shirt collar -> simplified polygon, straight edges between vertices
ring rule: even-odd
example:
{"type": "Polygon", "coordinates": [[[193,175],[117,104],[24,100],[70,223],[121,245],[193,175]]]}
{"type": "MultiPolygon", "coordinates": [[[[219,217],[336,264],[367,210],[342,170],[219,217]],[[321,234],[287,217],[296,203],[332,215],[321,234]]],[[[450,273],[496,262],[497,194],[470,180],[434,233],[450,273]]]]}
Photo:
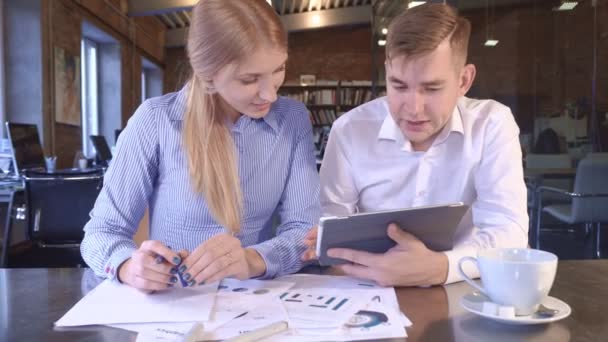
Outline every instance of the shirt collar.
{"type": "Polygon", "coordinates": [[[441,144],[447,139],[452,132],[460,133],[460,134],[464,135],[464,131],[461,113],[458,104],[454,109],[452,114],[450,118],[446,124],[433,143],[433,146],[441,144]]]}
{"type": "MultiPolygon", "coordinates": [[[[402,149],[405,151],[412,151],[412,149],[410,141],[405,139],[400,129],[395,122],[388,107],[388,103],[384,100],[385,111],[387,114],[385,118],[378,134],[378,140],[390,140],[395,141],[398,145],[403,145],[402,149]]],[[[442,130],[433,143],[433,146],[443,143],[453,131],[462,134],[464,134],[463,122],[462,121],[461,112],[459,108],[460,101],[455,107],[450,118],[442,130]]]]}
{"type": "Polygon", "coordinates": [[[388,102],[385,100],[383,103],[385,113],[387,114],[383,122],[378,135],[378,140],[391,140],[399,142],[404,140],[403,134],[400,129],[395,122],[392,116],[388,107],[388,102]]]}
{"type": "MultiPolygon", "coordinates": [[[[183,120],[187,104],[187,98],[188,84],[182,88],[182,89],[178,91],[176,99],[176,105],[170,110],[169,115],[170,119],[178,121],[182,121],[183,120]]],[[[278,123],[277,112],[278,101],[275,101],[271,106],[268,113],[262,120],[272,129],[275,134],[279,131],[278,123]]],[[[253,120],[248,117],[242,117],[247,121],[253,120]]]]}
{"type": "Polygon", "coordinates": [[[263,117],[264,122],[269,126],[270,126],[274,133],[278,134],[279,130],[278,123],[278,116],[277,111],[278,101],[274,101],[276,102],[272,103],[269,111],[266,116],[263,117]]]}

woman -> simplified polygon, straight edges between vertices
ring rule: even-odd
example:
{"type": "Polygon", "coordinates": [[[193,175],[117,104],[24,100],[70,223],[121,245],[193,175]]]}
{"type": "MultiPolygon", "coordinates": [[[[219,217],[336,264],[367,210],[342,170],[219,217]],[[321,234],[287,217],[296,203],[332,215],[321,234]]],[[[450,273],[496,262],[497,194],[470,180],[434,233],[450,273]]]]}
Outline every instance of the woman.
{"type": "Polygon", "coordinates": [[[318,200],[319,186],[313,150],[312,129],[306,109],[301,103],[285,98],[277,98],[277,91],[284,79],[287,45],[286,33],[276,13],[264,0],[202,0],[195,6],[187,44],[188,57],[193,70],[192,78],[181,91],[147,101],[140,106],[121,135],[114,160],[106,175],[103,188],[92,212],[81,248],[84,259],[96,272],[143,290],[161,290],[178,282],[178,274],[189,286],[234,277],[241,279],[255,277],[268,278],[298,271],[301,267],[300,255],[306,249],[302,239],[319,218],[320,212],[318,200]],[[145,241],[138,249],[132,239],[146,207],[150,207],[150,241],[145,241]],[[272,216],[276,211],[282,219],[276,237],[272,238],[272,216]]]}

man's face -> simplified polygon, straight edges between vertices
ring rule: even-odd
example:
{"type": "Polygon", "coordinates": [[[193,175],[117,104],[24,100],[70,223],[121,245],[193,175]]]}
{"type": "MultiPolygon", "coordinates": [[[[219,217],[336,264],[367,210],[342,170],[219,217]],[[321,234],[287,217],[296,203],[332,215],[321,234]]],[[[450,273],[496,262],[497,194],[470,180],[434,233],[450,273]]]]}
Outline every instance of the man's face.
{"type": "Polygon", "coordinates": [[[397,56],[386,62],[386,74],[388,102],[391,114],[406,139],[410,141],[414,150],[419,151],[427,151],[436,137],[450,119],[459,97],[464,95],[470,86],[475,72],[472,65],[457,68],[449,41],[445,39],[432,53],[411,59],[406,56],[397,56]]]}

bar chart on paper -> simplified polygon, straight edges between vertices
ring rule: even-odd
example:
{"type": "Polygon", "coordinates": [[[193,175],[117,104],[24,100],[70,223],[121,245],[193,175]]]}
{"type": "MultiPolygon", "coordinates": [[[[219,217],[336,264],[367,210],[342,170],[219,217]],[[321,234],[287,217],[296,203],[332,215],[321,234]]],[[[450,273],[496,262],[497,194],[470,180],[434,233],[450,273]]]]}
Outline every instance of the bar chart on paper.
{"type": "Polygon", "coordinates": [[[283,292],[280,296],[292,322],[292,324],[299,328],[320,327],[340,327],[351,317],[365,305],[369,298],[355,298],[351,296],[346,296],[337,291],[330,289],[323,289],[305,290],[299,289],[283,292]]]}

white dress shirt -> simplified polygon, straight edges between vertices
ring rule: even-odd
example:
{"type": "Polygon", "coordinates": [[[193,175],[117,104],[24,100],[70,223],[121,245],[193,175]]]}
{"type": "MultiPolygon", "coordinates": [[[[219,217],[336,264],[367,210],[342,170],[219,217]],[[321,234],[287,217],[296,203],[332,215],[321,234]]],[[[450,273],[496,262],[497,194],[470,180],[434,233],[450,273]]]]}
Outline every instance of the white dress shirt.
{"type": "MultiPolygon", "coordinates": [[[[495,101],[460,98],[451,118],[426,153],[414,151],[389,113],[387,98],[383,97],[359,106],[340,117],[332,126],[321,169],[321,203],[324,216],[462,202],[470,206],[472,210],[464,217],[455,236],[454,249],[445,252],[450,263],[446,284],[462,280],[457,269],[459,259],[465,256],[476,256],[479,249],[495,247],[526,247],[528,239],[528,217],[526,207],[526,189],[523,176],[522,157],[518,134],[519,129],[509,108],[495,101]]],[[[472,276],[478,276],[477,268],[465,262],[464,272],[472,276]]]]}

